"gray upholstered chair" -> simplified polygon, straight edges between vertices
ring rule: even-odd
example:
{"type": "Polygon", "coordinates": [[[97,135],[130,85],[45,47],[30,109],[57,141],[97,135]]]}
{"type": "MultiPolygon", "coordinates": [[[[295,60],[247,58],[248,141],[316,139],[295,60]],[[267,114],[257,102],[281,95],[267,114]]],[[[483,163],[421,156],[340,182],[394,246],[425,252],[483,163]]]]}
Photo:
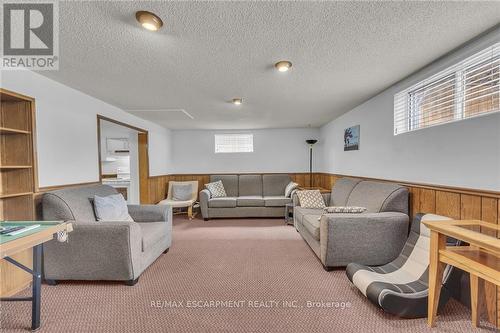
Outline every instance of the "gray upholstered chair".
{"type": "Polygon", "coordinates": [[[172,214],[170,206],[160,205],[128,205],[129,213],[135,222],[113,221],[96,221],[93,206],[90,200],[94,195],[105,196],[118,193],[114,188],[104,185],[96,185],[63,189],[45,193],[42,198],[43,220],[63,220],[72,222],[74,231],[69,234],[69,241],[65,243],[58,242],[53,240],[44,244],[44,277],[47,283],[54,284],[59,280],[108,280],[125,281],[130,285],[134,285],[143,271],[157,259],[162,253],[166,253],[171,246],[172,224],[172,214]]]}
{"type": "Polygon", "coordinates": [[[318,257],[326,270],[330,270],[334,267],[343,267],[353,262],[369,265],[383,265],[393,260],[397,257],[405,242],[409,231],[408,200],[408,189],[393,183],[368,181],[352,178],[342,178],[337,180],[330,194],[323,194],[326,206],[359,206],[367,208],[366,212],[359,214],[335,213],[326,215],[322,209],[302,208],[295,198],[294,217],[294,226],[318,257]]]}
{"type": "MultiPolygon", "coordinates": [[[[406,318],[419,318],[427,316],[428,294],[428,279],[430,240],[430,231],[421,221],[431,221],[450,220],[450,218],[432,214],[417,214],[413,221],[410,234],[403,249],[398,257],[393,261],[385,265],[375,267],[352,263],[347,266],[346,273],[350,281],[374,304],[389,313],[406,318]]],[[[443,286],[438,309],[442,309],[451,296],[451,291],[446,287],[454,269],[447,264],[443,278],[443,286]]],[[[448,245],[460,245],[456,240],[448,239],[448,245]]]]}

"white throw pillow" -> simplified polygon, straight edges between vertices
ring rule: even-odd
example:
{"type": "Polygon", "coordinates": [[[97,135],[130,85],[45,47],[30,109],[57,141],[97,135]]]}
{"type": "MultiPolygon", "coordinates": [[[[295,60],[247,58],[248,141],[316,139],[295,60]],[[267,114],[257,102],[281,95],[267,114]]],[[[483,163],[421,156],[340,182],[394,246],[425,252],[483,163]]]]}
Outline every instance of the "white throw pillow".
{"type": "Polygon", "coordinates": [[[221,180],[218,181],[206,184],[205,185],[206,188],[210,191],[211,195],[212,198],[225,197],[227,196],[223,184],[221,180]]]}
{"type": "Polygon", "coordinates": [[[325,213],[362,213],[364,212],[368,209],[364,207],[350,206],[331,206],[329,207],[325,207],[324,209],[325,213]]]}
{"type": "Polygon", "coordinates": [[[193,195],[192,184],[173,184],[172,187],[172,200],[177,201],[186,201],[191,200],[193,195]]]}
{"type": "Polygon", "coordinates": [[[285,197],[290,197],[293,191],[294,190],[299,186],[298,184],[292,181],[286,186],[285,191],[285,197]]]}
{"type": "Polygon", "coordinates": [[[321,209],[325,208],[325,204],[324,199],[319,190],[300,190],[302,191],[297,191],[297,193],[299,200],[300,206],[304,208],[316,208],[321,209]]]}
{"type": "Polygon", "coordinates": [[[129,221],[133,222],[132,218],[129,214],[127,204],[122,194],[116,194],[102,197],[95,195],[93,200],[94,206],[94,210],[98,221],[129,221]]]}

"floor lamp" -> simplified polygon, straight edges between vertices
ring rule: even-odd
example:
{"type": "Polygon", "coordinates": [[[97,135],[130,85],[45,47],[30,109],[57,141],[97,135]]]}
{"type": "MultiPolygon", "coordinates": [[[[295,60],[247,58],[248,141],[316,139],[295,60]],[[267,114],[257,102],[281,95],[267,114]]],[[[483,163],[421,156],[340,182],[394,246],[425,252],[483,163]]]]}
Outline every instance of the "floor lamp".
{"type": "Polygon", "coordinates": [[[317,143],[319,141],[315,139],[307,139],[306,142],[309,146],[309,187],[312,187],[312,173],[313,155],[313,145],[317,143]]]}

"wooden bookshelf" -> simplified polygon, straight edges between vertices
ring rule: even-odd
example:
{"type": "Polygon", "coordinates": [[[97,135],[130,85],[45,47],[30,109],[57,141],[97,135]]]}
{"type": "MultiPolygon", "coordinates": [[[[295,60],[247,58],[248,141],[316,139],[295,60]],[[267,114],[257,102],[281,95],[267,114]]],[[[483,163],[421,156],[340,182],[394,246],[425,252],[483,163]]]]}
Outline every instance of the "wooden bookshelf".
{"type": "MultiPolygon", "coordinates": [[[[34,195],[37,189],[35,146],[35,102],[33,98],[19,94],[0,88],[0,220],[35,220],[34,195]]],[[[4,297],[14,295],[28,286],[32,279],[28,274],[4,260],[0,260],[0,296],[4,297]]],[[[28,267],[32,267],[32,250],[28,249],[12,257],[28,267]]]]}

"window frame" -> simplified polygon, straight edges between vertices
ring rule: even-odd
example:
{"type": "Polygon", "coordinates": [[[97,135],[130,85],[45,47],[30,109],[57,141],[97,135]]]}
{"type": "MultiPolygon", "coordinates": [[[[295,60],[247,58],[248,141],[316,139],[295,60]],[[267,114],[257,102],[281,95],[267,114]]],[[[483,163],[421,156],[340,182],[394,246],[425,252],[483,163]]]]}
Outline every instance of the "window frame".
{"type": "Polygon", "coordinates": [[[228,154],[249,153],[253,153],[254,151],[254,137],[253,133],[218,133],[214,134],[214,153],[217,154],[228,154]],[[239,149],[238,148],[240,147],[236,147],[236,150],[230,151],[224,151],[218,150],[218,146],[222,145],[222,143],[218,142],[218,137],[226,137],[224,138],[233,137],[248,137],[247,140],[249,139],[249,150],[239,149]]]}
{"type": "MultiPolygon", "coordinates": [[[[490,63],[493,71],[496,69],[495,77],[489,80],[494,84],[490,87],[483,90],[493,89],[493,92],[489,92],[485,97],[497,95],[500,101],[500,41],[498,42],[435,74],[418,82],[403,90],[398,92],[394,96],[394,136],[423,129],[454,122],[492,114],[500,112],[500,102],[498,102],[498,108],[476,113],[466,113],[467,103],[476,98],[480,100],[481,96],[467,98],[468,94],[474,94],[468,92],[467,81],[467,75],[469,71],[475,67],[479,67],[484,66],[488,71],[487,67],[490,63]],[[416,100],[420,91],[432,93],[432,86],[446,83],[448,81],[452,83],[453,91],[450,96],[453,101],[453,119],[433,122],[422,125],[422,119],[426,115],[420,103],[416,100]],[[494,87],[499,88],[496,94],[494,87]]],[[[445,106],[436,113],[445,113],[444,109],[450,106],[445,106]]],[[[443,94],[444,99],[448,96],[443,94]]]]}

